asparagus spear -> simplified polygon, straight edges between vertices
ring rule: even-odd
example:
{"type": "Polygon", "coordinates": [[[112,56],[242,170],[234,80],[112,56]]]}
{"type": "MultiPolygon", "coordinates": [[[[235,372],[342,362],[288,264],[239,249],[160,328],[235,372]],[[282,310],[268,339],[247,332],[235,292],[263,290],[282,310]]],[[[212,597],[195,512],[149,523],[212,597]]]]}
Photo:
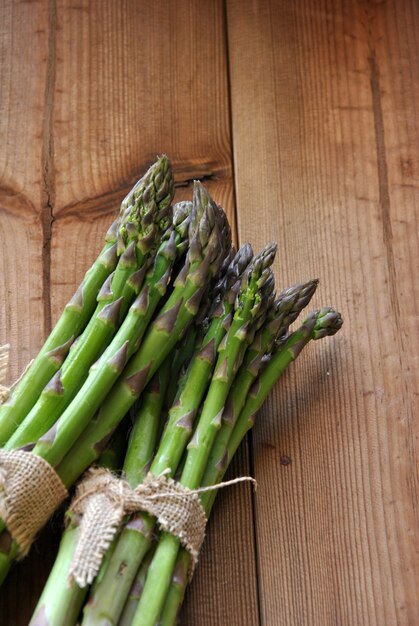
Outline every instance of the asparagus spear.
{"type": "Polygon", "coordinates": [[[62,364],[72,343],[84,328],[92,314],[95,306],[98,293],[104,282],[117,265],[117,250],[116,237],[119,221],[115,220],[107,233],[104,246],[93,264],[84,277],[82,282],[73,296],[65,307],[62,314],[38,355],[11,392],[6,402],[0,406],[0,445],[7,441],[36,401],[41,391],[62,364]]]}
{"type": "MultiPolygon", "coordinates": [[[[73,483],[66,482],[57,466],[79,437],[104,398],[108,390],[121,373],[127,360],[138,348],[138,344],[149,323],[155,309],[165,292],[170,275],[170,270],[177,255],[183,253],[188,240],[186,225],[189,218],[185,213],[185,206],[178,208],[180,222],[175,221],[175,228],[166,232],[155,258],[153,266],[148,272],[145,283],[118,332],[97,365],[92,368],[88,378],[75,398],[52,428],[38,442],[32,452],[48,460],[51,465],[56,467],[57,472],[68,487],[73,483]]],[[[6,574],[12,561],[17,556],[18,548],[5,527],[4,523],[0,520],[0,585],[6,574]]],[[[95,460],[102,451],[113,431],[134,402],[136,397],[132,397],[132,401],[118,413],[112,413],[113,427],[105,431],[105,436],[95,440],[95,460]]],[[[158,353],[156,359],[157,366],[151,374],[153,374],[170,350],[165,352],[157,346],[158,353]]],[[[80,465],[81,460],[76,460],[79,470],[75,479],[87,468],[80,465]]]]}
{"type": "Polygon", "coordinates": [[[136,611],[141,594],[144,586],[148,568],[151,562],[154,551],[152,546],[145,556],[142,562],[139,570],[136,575],[128,596],[124,609],[118,622],[118,626],[131,626],[131,623],[136,611]]]}
{"type": "MultiPolygon", "coordinates": [[[[277,349],[248,395],[240,416],[235,422],[231,436],[225,444],[224,450],[219,449],[218,459],[211,454],[203,479],[202,486],[213,485],[220,483],[236,451],[249,429],[253,426],[255,417],[270,391],[290,364],[295,360],[305,345],[311,341],[335,334],[343,324],[340,314],[329,308],[324,308],[309,315],[300,328],[288,336],[282,345],[277,349]]],[[[177,559],[175,571],[160,619],[160,626],[174,626],[184,597],[188,580],[187,575],[190,564],[190,555],[182,548],[177,559]]],[[[201,502],[208,518],[209,517],[218,491],[209,491],[201,494],[201,502]]],[[[224,423],[219,434],[228,426],[224,423]]],[[[238,383],[237,378],[234,385],[238,383]]]]}
{"type": "MultiPolygon", "coordinates": [[[[92,368],[86,381],[73,401],[50,430],[36,444],[33,452],[41,456],[55,468],[64,457],[89,423],[90,419],[106,396],[108,390],[121,374],[128,359],[135,353],[156,308],[166,291],[172,267],[177,255],[182,254],[188,241],[187,228],[189,216],[183,204],[179,209],[179,219],[175,216],[175,228],[167,230],[152,265],[146,277],[144,285],[115,337],[101,358],[92,368]]],[[[135,399],[131,402],[119,416],[118,423],[127,412],[135,399]]],[[[167,354],[160,351],[157,364],[159,366],[167,354]]]]}
{"type": "MultiPolygon", "coordinates": [[[[270,281],[272,273],[270,269],[276,250],[276,245],[269,245],[253,261],[249,270],[244,277],[244,286],[239,295],[232,323],[220,347],[216,366],[194,435],[188,446],[188,452],[180,483],[191,489],[199,487],[215,437],[221,425],[221,416],[228,393],[243,356],[241,348],[257,318],[269,298],[270,294],[265,294],[263,288],[266,282],[270,281]]],[[[154,626],[162,611],[180,546],[179,539],[168,533],[162,533],[147,576],[146,582],[133,623],[134,626],[154,626]]]]}
{"type": "MultiPolygon", "coordinates": [[[[131,574],[130,567],[132,554],[137,548],[141,549],[142,545],[143,534],[146,530],[139,515],[133,515],[127,524],[125,536],[118,539],[117,544],[104,564],[93,586],[89,600],[84,609],[84,620],[96,624],[100,623],[105,618],[110,625],[112,617],[108,615],[107,604],[112,609],[116,588],[124,588],[124,600],[128,596],[132,586],[132,582],[138,568],[131,574]],[[110,589],[112,593],[103,599],[106,603],[102,604],[100,595],[97,591],[101,589],[104,580],[111,581],[110,589]],[[120,559],[112,558],[117,548],[120,559]]],[[[169,376],[170,364],[168,358],[165,363],[153,377],[144,394],[139,412],[131,434],[123,469],[127,481],[133,487],[142,482],[149,468],[156,445],[165,393],[169,376]]],[[[151,536],[146,539],[149,546],[151,540],[151,536]]]]}
{"type": "MultiPolygon", "coordinates": [[[[200,405],[214,367],[218,347],[231,321],[231,316],[240,282],[240,277],[247,267],[252,256],[251,247],[247,245],[241,249],[231,263],[217,289],[219,300],[212,313],[212,320],[200,347],[195,354],[181,384],[177,400],[169,413],[168,423],[149,471],[157,475],[169,469],[173,476],[191,433],[194,417],[200,405]]],[[[84,626],[98,624],[105,615],[109,624],[116,624],[123,609],[130,588],[143,558],[150,546],[154,524],[154,519],[144,513],[135,516],[135,524],[131,522],[123,529],[111,558],[112,565],[108,566],[86,608],[83,622],[84,626]]],[[[131,448],[136,446],[136,438],[132,437],[127,455],[134,459],[131,448]]]]}
{"type": "MultiPolygon", "coordinates": [[[[312,340],[316,340],[336,334],[343,324],[340,314],[328,306],[310,314],[305,320],[300,328],[290,334],[279,346],[273,354],[253,386],[228,443],[228,460],[232,458],[246,432],[253,426],[255,417],[262,404],[278,379],[289,365],[297,358],[303,348],[312,340]]],[[[213,498],[205,494],[204,500],[213,498]]]]}
{"type": "MultiPolygon", "coordinates": [[[[110,435],[141,393],[146,384],[175,345],[198,311],[199,304],[209,279],[216,275],[231,245],[225,215],[215,204],[200,183],[196,182],[194,186],[194,199],[189,234],[189,249],[184,267],[176,279],[172,293],[148,331],[139,350],[138,341],[148,324],[154,309],[166,288],[175,255],[174,250],[176,239],[173,232],[162,244],[145,284],[113,341],[103,355],[97,368],[92,370],[84,385],[56,423],[38,442],[33,451],[53,465],[65,484],[69,486],[87,468],[83,463],[86,457],[90,459],[93,447],[95,458],[100,454],[102,441],[110,435]],[[62,468],[58,466],[86,428],[109,388],[122,373],[122,377],[113,387],[101,409],[97,419],[79,451],[81,455],[62,468]],[[136,349],[136,354],[124,370],[126,361],[136,349]],[[222,232],[227,239],[221,239],[222,232]]],[[[17,556],[18,548],[0,520],[0,583],[4,578],[12,561],[17,556]]]]}
{"type": "Polygon", "coordinates": [[[189,328],[186,334],[180,342],[173,355],[170,378],[166,392],[165,403],[165,409],[169,410],[176,396],[179,378],[186,365],[190,360],[194,352],[198,330],[195,324],[192,324],[189,328]]]}
{"type": "MultiPolygon", "coordinates": [[[[312,280],[291,287],[282,292],[273,306],[265,323],[256,335],[252,344],[245,354],[244,360],[231,389],[222,418],[222,426],[213,445],[208,463],[208,467],[225,462],[224,454],[226,445],[233,429],[235,423],[244,405],[250,388],[258,374],[263,361],[273,348],[275,342],[280,342],[287,332],[290,325],[298,316],[311,299],[318,285],[318,280],[312,280]]],[[[204,475],[203,484],[209,485],[204,475]]]]}
{"type": "MultiPolygon", "coordinates": [[[[174,571],[161,616],[159,620],[159,626],[175,626],[182,606],[185,595],[188,582],[188,575],[190,564],[190,555],[185,549],[181,548],[177,558],[176,564],[174,571]]],[[[130,611],[133,612],[133,606],[130,611]]]]}
{"type": "Polygon", "coordinates": [[[169,410],[173,403],[177,394],[179,379],[181,372],[185,370],[191,359],[197,346],[202,346],[205,334],[210,323],[211,313],[219,302],[222,295],[227,289],[228,281],[232,282],[234,273],[238,271],[238,265],[239,261],[244,268],[247,264],[245,250],[249,252],[249,261],[252,255],[251,247],[248,245],[243,248],[235,261],[233,261],[237,253],[233,245],[220,268],[220,275],[215,282],[214,286],[205,293],[201,302],[199,310],[193,325],[189,328],[187,333],[177,349],[173,359],[172,372],[166,394],[165,404],[169,410]]]}
{"type": "Polygon", "coordinates": [[[125,237],[120,237],[120,248],[124,244],[125,249],[120,257],[115,271],[104,284],[98,296],[98,305],[89,323],[70,351],[69,355],[61,367],[42,392],[38,400],[15,433],[8,441],[7,449],[22,447],[35,441],[51,428],[63,411],[68,405],[88,375],[89,368],[107,346],[115,333],[128,308],[140,290],[148,262],[161,239],[162,231],[166,226],[168,212],[173,195],[173,179],[168,157],[161,157],[138,182],[130,194],[131,202],[124,211],[120,230],[125,237]]]}
{"type": "Polygon", "coordinates": [[[173,292],[148,331],[140,348],[131,360],[122,375],[101,406],[98,416],[86,429],[76,446],[77,455],[68,454],[56,469],[65,484],[70,485],[97,456],[100,443],[114,430],[122,415],[126,413],[141,393],[144,386],[163,360],[169,354],[196,314],[198,309],[200,300],[210,277],[216,275],[231,243],[229,239],[222,241],[218,224],[225,219],[209,197],[200,183],[194,183],[194,207],[190,230],[190,246],[185,264],[175,281],[173,292]]]}
{"type": "MultiPolygon", "coordinates": [[[[78,518],[68,515],[68,524],[63,534],[54,564],[31,619],[30,626],[35,626],[41,624],[45,626],[69,626],[75,624],[87,593],[87,589],[81,589],[76,585],[68,585],[68,573],[75,549],[78,531],[78,518]]],[[[99,460],[99,466],[114,470],[121,467],[124,451],[126,447],[127,420],[123,420],[99,460]]]]}

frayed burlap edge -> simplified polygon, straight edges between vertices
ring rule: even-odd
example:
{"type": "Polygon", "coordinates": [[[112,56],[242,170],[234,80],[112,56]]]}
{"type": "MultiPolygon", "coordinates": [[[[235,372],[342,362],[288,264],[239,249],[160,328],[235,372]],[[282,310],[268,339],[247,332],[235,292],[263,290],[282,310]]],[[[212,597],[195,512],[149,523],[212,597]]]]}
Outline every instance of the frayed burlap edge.
{"type": "Polygon", "coordinates": [[[6,379],[8,371],[10,348],[9,344],[4,345],[0,346],[0,406],[8,398],[10,391],[9,387],[5,386],[4,383],[6,379]]]}
{"type": "Polygon", "coordinates": [[[33,362],[33,359],[27,364],[22,373],[14,383],[9,387],[4,384],[7,376],[9,364],[10,348],[10,344],[5,344],[0,347],[0,405],[4,403],[8,398],[12,389],[15,387],[26,373],[33,362]]]}
{"type": "Polygon", "coordinates": [[[57,507],[67,496],[67,489],[53,468],[42,458],[29,452],[18,450],[7,451],[0,449],[0,516],[6,524],[9,531],[19,548],[19,559],[26,555],[37,533],[45,524],[57,507]]]}

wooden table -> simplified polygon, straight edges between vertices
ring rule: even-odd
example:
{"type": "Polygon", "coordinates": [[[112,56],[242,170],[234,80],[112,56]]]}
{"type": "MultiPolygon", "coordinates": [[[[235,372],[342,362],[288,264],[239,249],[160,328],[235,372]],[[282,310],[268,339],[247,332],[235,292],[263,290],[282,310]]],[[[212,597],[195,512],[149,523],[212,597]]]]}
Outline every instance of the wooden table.
{"type": "MultiPolygon", "coordinates": [[[[0,124],[1,341],[12,343],[11,381],[35,353],[101,245],[102,237],[122,197],[156,154],[166,152],[174,162],[179,198],[190,197],[192,179],[201,178],[230,215],[237,240],[260,248],[265,241],[278,240],[279,252],[275,267],[280,287],[317,275],[322,280],[314,304],[331,304],[341,310],[346,322],[339,336],[312,346],[286,376],[259,415],[254,434],[243,448],[229,475],[255,474],[259,487],[254,497],[245,485],[221,493],[197,573],[187,598],[181,624],[189,626],[233,625],[386,626],[418,624],[417,517],[413,391],[418,342],[414,285],[418,260],[414,210],[418,203],[419,3],[415,0],[287,0],[169,1],[55,0],[32,2],[2,1],[0,8],[1,55],[0,124]]],[[[0,623],[4,626],[26,625],[52,562],[60,524],[56,519],[24,563],[15,567],[1,593],[0,623]]]]}

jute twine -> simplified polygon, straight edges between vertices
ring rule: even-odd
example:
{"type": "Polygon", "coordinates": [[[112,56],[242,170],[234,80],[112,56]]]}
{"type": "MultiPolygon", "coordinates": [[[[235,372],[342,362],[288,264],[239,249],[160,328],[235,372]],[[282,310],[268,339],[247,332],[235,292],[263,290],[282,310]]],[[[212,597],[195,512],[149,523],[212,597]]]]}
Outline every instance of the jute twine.
{"type": "Polygon", "coordinates": [[[4,345],[0,346],[0,405],[8,398],[10,391],[8,387],[3,384],[7,376],[9,360],[10,347],[9,343],[4,345]]]}
{"type": "Polygon", "coordinates": [[[208,487],[192,490],[188,489],[164,474],[157,477],[151,474],[147,475],[143,483],[132,489],[125,480],[116,477],[107,469],[95,468],[88,471],[79,485],[70,509],[72,513],[82,516],[79,528],[77,543],[69,573],[70,579],[76,582],[79,587],[84,587],[92,583],[100,568],[103,558],[125,516],[142,510],[157,518],[157,522],[161,530],[169,532],[178,538],[191,557],[190,577],[192,576],[204,538],[207,519],[198,496],[201,493],[245,481],[255,482],[253,478],[243,477],[208,487]]]}
{"type": "Polygon", "coordinates": [[[19,546],[19,558],[23,558],[27,553],[37,533],[44,525],[58,506],[67,496],[67,489],[53,468],[42,458],[29,452],[18,450],[7,451],[0,449],[0,516],[5,522],[10,533],[19,546]]]}
{"type": "Polygon", "coordinates": [[[0,346],[0,405],[4,403],[8,398],[12,389],[15,387],[26,373],[33,362],[33,359],[27,364],[22,373],[14,383],[9,387],[3,384],[7,376],[9,363],[10,347],[9,343],[4,345],[0,346]]]}

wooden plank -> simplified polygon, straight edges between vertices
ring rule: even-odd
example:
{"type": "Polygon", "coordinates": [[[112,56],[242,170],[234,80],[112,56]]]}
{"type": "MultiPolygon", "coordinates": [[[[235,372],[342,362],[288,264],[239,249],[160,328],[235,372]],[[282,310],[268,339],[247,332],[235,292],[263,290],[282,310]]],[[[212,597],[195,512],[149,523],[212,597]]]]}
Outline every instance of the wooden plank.
{"type": "MultiPolygon", "coordinates": [[[[44,222],[46,199],[48,121],[47,87],[48,83],[48,8],[42,3],[17,3],[7,0],[0,5],[0,72],[2,79],[0,94],[0,132],[2,149],[0,153],[0,285],[2,296],[0,303],[0,343],[11,343],[9,383],[13,381],[42,345],[45,329],[45,308],[49,308],[47,278],[44,274],[45,257],[44,248],[45,239],[44,222]]],[[[0,591],[0,624],[17,624],[16,615],[20,616],[22,624],[28,622],[30,614],[27,609],[36,601],[51,562],[51,557],[41,559],[31,557],[26,567],[18,566],[11,572],[8,585],[0,591]],[[25,599],[22,603],[22,589],[25,599]]]]}
{"type": "MultiPolygon", "coordinates": [[[[49,220],[47,224],[50,261],[51,309],[46,312],[53,323],[101,246],[102,238],[119,202],[138,177],[159,153],[166,152],[173,161],[178,186],[177,199],[191,196],[193,178],[203,179],[218,202],[226,207],[235,232],[235,227],[224,13],[223,2],[139,2],[133,1],[92,3],[87,0],[71,3],[65,0],[50,3],[50,86],[51,126],[49,159],[48,202],[49,220]]],[[[250,494],[240,489],[225,496],[211,526],[211,541],[206,544],[201,564],[188,600],[183,624],[212,625],[220,616],[220,623],[236,623],[251,626],[257,623],[257,611],[254,548],[250,494]],[[232,566],[247,585],[234,585],[229,570],[232,566]]],[[[26,624],[34,606],[33,597],[23,607],[16,602],[17,594],[7,584],[2,593],[12,595],[5,613],[9,624],[26,624]]],[[[249,473],[245,454],[235,467],[239,473],[249,473]]],[[[38,573],[37,590],[43,584],[45,573],[38,573]]],[[[28,34],[25,45],[36,44],[28,34]]],[[[27,579],[27,585],[35,585],[35,580],[27,579]]],[[[48,555],[51,560],[55,544],[48,555]]],[[[34,559],[38,563],[43,554],[34,559]]]]}
{"type": "Polygon", "coordinates": [[[55,190],[52,261],[52,288],[61,287],[53,302],[53,318],[57,316],[68,296],[99,248],[102,234],[116,205],[157,154],[167,152],[173,162],[179,183],[186,183],[196,177],[207,178],[210,189],[226,207],[234,224],[227,89],[221,3],[214,3],[201,13],[197,3],[139,3],[134,1],[93,4],[86,0],[75,5],[63,0],[57,4],[57,28],[60,35],[57,42],[55,99],[54,106],[55,190]],[[65,274],[60,268],[65,263],[65,274]]]}
{"type": "Polygon", "coordinates": [[[280,247],[277,269],[281,284],[292,283],[315,273],[322,279],[316,304],[330,303],[342,310],[346,323],[340,336],[312,347],[290,371],[261,412],[254,434],[254,466],[259,485],[256,502],[259,589],[263,624],[357,625],[416,625],[419,612],[416,590],[418,583],[414,536],[417,529],[417,503],[412,386],[417,345],[413,329],[418,300],[413,297],[413,280],[417,263],[414,211],[417,201],[417,127],[415,119],[419,85],[417,23],[418,4],[411,0],[387,2],[255,2],[228,1],[228,23],[239,240],[278,240],[280,247]]]}
{"type": "Polygon", "coordinates": [[[41,343],[43,334],[42,277],[42,258],[41,197],[43,190],[42,163],[43,141],[43,112],[45,93],[47,43],[45,25],[45,11],[38,7],[16,6],[12,1],[1,4],[0,22],[2,87],[0,91],[0,135],[2,139],[2,149],[0,155],[0,221],[1,235],[0,276],[2,295],[0,306],[0,343],[11,343],[10,382],[14,379],[32,356],[41,343]],[[30,36],[37,42],[36,53],[31,53],[24,40],[30,36]]]}

